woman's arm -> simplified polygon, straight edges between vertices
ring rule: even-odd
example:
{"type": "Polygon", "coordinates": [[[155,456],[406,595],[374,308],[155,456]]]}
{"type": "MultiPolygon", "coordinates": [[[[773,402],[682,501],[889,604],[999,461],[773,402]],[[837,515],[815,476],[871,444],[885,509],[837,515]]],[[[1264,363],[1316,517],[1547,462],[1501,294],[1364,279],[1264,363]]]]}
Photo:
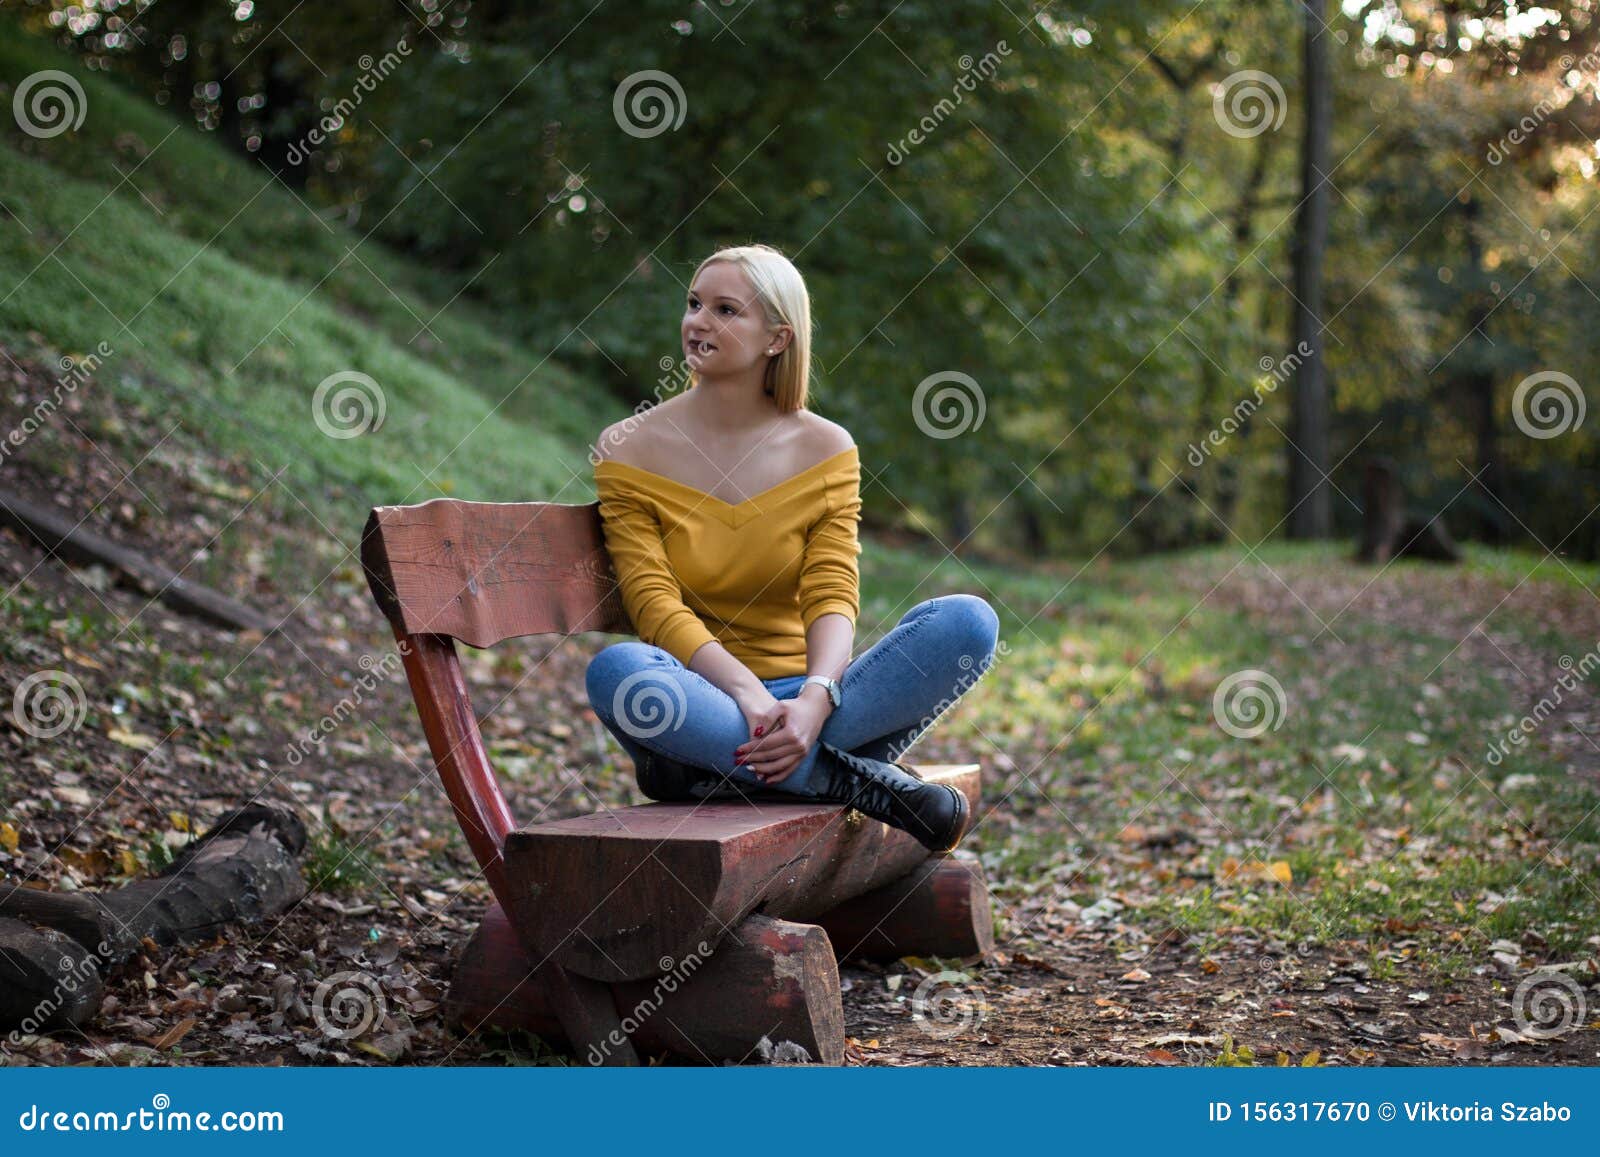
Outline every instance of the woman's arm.
{"type": "MultiPolygon", "coordinates": [[[[807,633],[807,674],[823,675],[841,682],[849,663],[853,647],[854,623],[849,617],[836,611],[822,614],[813,621],[807,633]]],[[[824,710],[824,719],[833,711],[832,701],[825,688],[818,684],[813,683],[803,686],[797,698],[814,699],[824,710]]]]}

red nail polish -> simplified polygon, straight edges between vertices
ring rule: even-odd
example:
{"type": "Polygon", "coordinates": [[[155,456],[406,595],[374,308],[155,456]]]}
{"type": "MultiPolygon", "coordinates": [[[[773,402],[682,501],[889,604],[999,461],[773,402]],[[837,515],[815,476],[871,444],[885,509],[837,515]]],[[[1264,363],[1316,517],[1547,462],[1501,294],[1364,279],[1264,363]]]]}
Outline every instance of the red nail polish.
{"type": "Polygon", "coordinates": [[[756,729],[754,734],[758,737],[762,735],[764,731],[764,727],[759,725],[756,729]]]}

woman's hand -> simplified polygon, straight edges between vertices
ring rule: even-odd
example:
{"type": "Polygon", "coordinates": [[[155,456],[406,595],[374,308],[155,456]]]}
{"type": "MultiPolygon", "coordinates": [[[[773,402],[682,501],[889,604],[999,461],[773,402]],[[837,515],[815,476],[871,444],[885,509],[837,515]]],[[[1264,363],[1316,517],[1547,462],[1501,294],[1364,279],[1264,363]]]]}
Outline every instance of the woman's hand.
{"type": "Polygon", "coordinates": [[[794,771],[814,744],[831,710],[832,705],[808,695],[779,701],[774,699],[771,708],[746,710],[752,738],[735,750],[735,759],[751,769],[769,786],[783,781],[794,771]]]}

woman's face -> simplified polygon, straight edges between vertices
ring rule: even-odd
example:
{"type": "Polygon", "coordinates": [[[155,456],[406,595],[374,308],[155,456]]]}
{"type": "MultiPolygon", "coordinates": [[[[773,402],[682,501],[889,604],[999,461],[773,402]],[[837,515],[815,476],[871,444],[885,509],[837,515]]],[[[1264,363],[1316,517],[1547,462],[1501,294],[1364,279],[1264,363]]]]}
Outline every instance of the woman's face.
{"type": "Polygon", "coordinates": [[[762,366],[769,360],[768,350],[779,351],[788,344],[788,328],[771,326],[749,280],[739,266],[721,260],[704,267],[689,289],[681,330],[684,354],[690,368],[701,375],[723,376],[762,366]]]}

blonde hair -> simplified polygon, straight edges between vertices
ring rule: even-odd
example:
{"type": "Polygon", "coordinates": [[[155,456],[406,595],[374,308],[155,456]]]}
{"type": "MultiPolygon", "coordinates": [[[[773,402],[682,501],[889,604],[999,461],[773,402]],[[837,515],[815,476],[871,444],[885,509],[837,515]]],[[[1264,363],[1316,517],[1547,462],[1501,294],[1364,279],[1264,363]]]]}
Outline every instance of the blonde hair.
{"type": "MultiPolygon", "coordinates": [[[[792,262],[777,249],[764,243],[722,248],[702,261],[691,279],[691,284],[708,265],[721,261],[736,265],[742,270],[754,288],[769,324],[789,326],[793,338],[782,351],[767,361],[763,391],[775,399],[780,412],[787,413],[805,408],[809,390],[811,333],[812,329],[809,296],[802,276],[792,262]]],[[[690,373],[690,386],[698,385],[698,374],[690,373]]]]}

